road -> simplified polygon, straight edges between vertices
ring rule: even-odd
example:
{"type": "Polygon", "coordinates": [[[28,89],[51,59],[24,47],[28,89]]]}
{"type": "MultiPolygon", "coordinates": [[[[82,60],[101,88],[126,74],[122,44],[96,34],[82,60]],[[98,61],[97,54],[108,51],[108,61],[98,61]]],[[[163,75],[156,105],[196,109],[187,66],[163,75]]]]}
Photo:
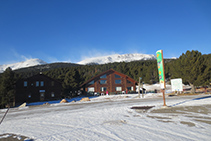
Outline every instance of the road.
{"type": "MultiPolygon", "coordinates": [[[[126,106],[129,108],[136,105],[145,106],[155,106],[154,102],[155,104],[159,103],[161,107],[163,103],[163,101],[162,97],[156,97],[152,98],[125,98],[123,101],[122,99],[116,100],[108,99],[97,101],[83,102],[79,102],[64,104],[40,105],[42,106],[33,106],[21,108],[10,108],[10,109],[6,117],[8,121],[9,120],[12,119],[17,118],[20,116],[26,115],[29,116],[29,115],[33,116],[34,114],[38,115],[41,114],[45,114],[60,111],[67,111],[76,112],[79,110],[84,108],[89,109],[97,109],[103,107],[112,107],[113,105],[126,106]]],[[[204,97],[204,95],[200,96],[201,95],[194,95],[190,96],[179,96],[167,97],[166,100],[167,106],[171,106],[185,101],[188,100],[204,97]]],[[[4,114],[6,111],[6,109],[2,109],[4,110],[0,110],[0,117],[2,118],[4,114]]]]}

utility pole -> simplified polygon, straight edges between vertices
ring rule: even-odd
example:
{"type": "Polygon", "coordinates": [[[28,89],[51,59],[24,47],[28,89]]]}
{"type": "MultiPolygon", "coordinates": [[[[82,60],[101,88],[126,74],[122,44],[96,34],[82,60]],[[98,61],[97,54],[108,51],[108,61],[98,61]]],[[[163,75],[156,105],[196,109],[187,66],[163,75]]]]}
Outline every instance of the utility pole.
{"type": "Polygon", "coordinates": [[[144,83],[142,81],[142,98],[144,98],[144,93],[143,95],[144,91],[143,86],[144,83]]]}

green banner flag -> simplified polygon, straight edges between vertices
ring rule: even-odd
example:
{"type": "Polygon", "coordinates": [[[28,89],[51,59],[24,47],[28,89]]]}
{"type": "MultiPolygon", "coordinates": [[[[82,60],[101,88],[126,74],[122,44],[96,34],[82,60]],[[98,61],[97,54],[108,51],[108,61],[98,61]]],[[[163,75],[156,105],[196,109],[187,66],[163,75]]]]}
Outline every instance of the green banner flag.
{"type": "Polygon", "coordinates": [[[158,72],[159,76],[159,80],[161,87],[161,89],[165,89],[166,88],[165,83],[165,74],[164,67],[163,54],[163,50],[159,50],[156,52],[157,60],[158,72]]]}

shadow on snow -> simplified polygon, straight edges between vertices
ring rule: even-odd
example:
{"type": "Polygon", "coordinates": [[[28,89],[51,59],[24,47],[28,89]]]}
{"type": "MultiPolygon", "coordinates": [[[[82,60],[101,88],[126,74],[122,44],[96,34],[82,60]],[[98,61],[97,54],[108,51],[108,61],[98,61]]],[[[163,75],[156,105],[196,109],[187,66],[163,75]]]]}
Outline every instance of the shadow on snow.
{"type": "MultiPolygon", "coordinates": [[[[31,103],[27,103],[27,106],[30,106],[43,105],[47,103],[50,104],[54,104],[61,103],[59,102],[63,99],[59,99],[61,100],[49,101],[35,102],[31,103]]],[[[79,101],[83,98],[88,97],[86,96],[78,96],[80,97],[70,98],[72,99],[67,99],[66,98],[67,102],[71,102],[76,101],[74,102],[79,101]]],[[[89,98],[90,99],[98,97],[96,96],[91,96],[87,98],[89,98]]]]}
{"type": "Polygon", "coordinates": [[[205,99],[210,98],[211,98],[211,96],[203,96],[205,97],[195,98],[190,100],[186,100],[175,104],[169,106],[169,107],[173,107],[179,105],[192,101],[205,99]]]}

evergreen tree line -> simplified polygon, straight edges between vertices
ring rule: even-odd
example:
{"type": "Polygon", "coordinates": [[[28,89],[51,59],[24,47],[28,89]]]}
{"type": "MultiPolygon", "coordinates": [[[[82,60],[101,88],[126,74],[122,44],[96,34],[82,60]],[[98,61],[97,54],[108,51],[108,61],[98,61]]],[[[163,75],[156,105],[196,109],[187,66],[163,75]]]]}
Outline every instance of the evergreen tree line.
{"type": "Polygon", "coordinates": [[[11,68],[7,68],[4,72],[4,73],[0,75],[0,108],[9,107],[11,106],[9,105],[13,105],[12,102],[14,101],[15,87],[15,74],[12,70],[11,68]]]}
{"type": "Polygon", "coordinates": [[[184,84],[189,84],[192,88],[192,93],[195,93],[195,86],[210,86],[211,82],[211,54],[206,55],[202,55],[200,52],[196,51],[192,50],[194,51],[187,51],[184,55],[184,53],[177,59],[168,63],[167,65],[169,70],[169,76],[172,78],[182,78],[184,84]]]}
{"type": "MultiPolygon", "coordinates": [[[[100,65],[90,65],[80,66],[68,68],[64,68],[56,69],[44,72],[48,76],[56,79],[60,79],[63,82],[65,82],[65,85],[69,85],[74,84],[74,87],[78,86],[86,81],[91,78],[99,74],[100,73],[112,68],[117,71],[127,75],[132,78],[138,81],[139,77],[142,77],[142,82],[150,84],[159,82],[158,77],[157,60],[148,60],[146,61],[138,61],[128,62],[112,63],[100,65]],[[68,83],[69,80],[72,83],[68,83]],[[75,81],[77,85],[73,83],[75,81]],[[70,75],[75,75],[74,77],[70,75]]],[[[211,81],[211,54],[206,55],[202,55],[199,51],[187,51],[184,55],[184,53],[177,59],[164,59],[165,71],[165,75],[167,80],[175,78],[182,78],[184,84],[187,84],[195,86],[206,86],[210,85],[211,81]]]]}
{"type": "MultiPolygon", "coordinates": [[[[63,90],[63,94],[67,94],[70,91],[74,91],[78,90],[80,85],[89,79],[111,68],[117,71],[127,75],[134,79],[138,82],[140,76],[142,78],[142,82],[150,84],[159,82],[158,77],[157,60],[148,60],[146,61],[120,62],[121,63],[111,63],[100,65],[76,65],[65,67],[64,66],[59,68],[49,69],[42,73],[52,78],[60,80],[62,82],[63,90]]],[[[182,78],[184,84],[188,84],[192,86],[193,90],[195,86],[206,86],[210,85],[211,81],[211,54],[206,55],[202,55],[200,52],[192,50],[182,54],[178,59],[164,59],[165,71],[165,75],[167,80],[174,78],[182,78]]],[[[1,101],[5,101],[5,94],[10,96],[13,91],[8,90],[13,88],[11,87],[6,88],[6,84],[11,85],[15,83],[14,81],[18,79],[25,78],[39,73],[39,70],[30,71],[12,72],[10,68],[4,72],[5,73],[0,74],[0,95],[1,101]],[[13,72],[15,74],[9,74],[13,72]],[[13,76],[13,79],[9,78],[13,76]]]]}

